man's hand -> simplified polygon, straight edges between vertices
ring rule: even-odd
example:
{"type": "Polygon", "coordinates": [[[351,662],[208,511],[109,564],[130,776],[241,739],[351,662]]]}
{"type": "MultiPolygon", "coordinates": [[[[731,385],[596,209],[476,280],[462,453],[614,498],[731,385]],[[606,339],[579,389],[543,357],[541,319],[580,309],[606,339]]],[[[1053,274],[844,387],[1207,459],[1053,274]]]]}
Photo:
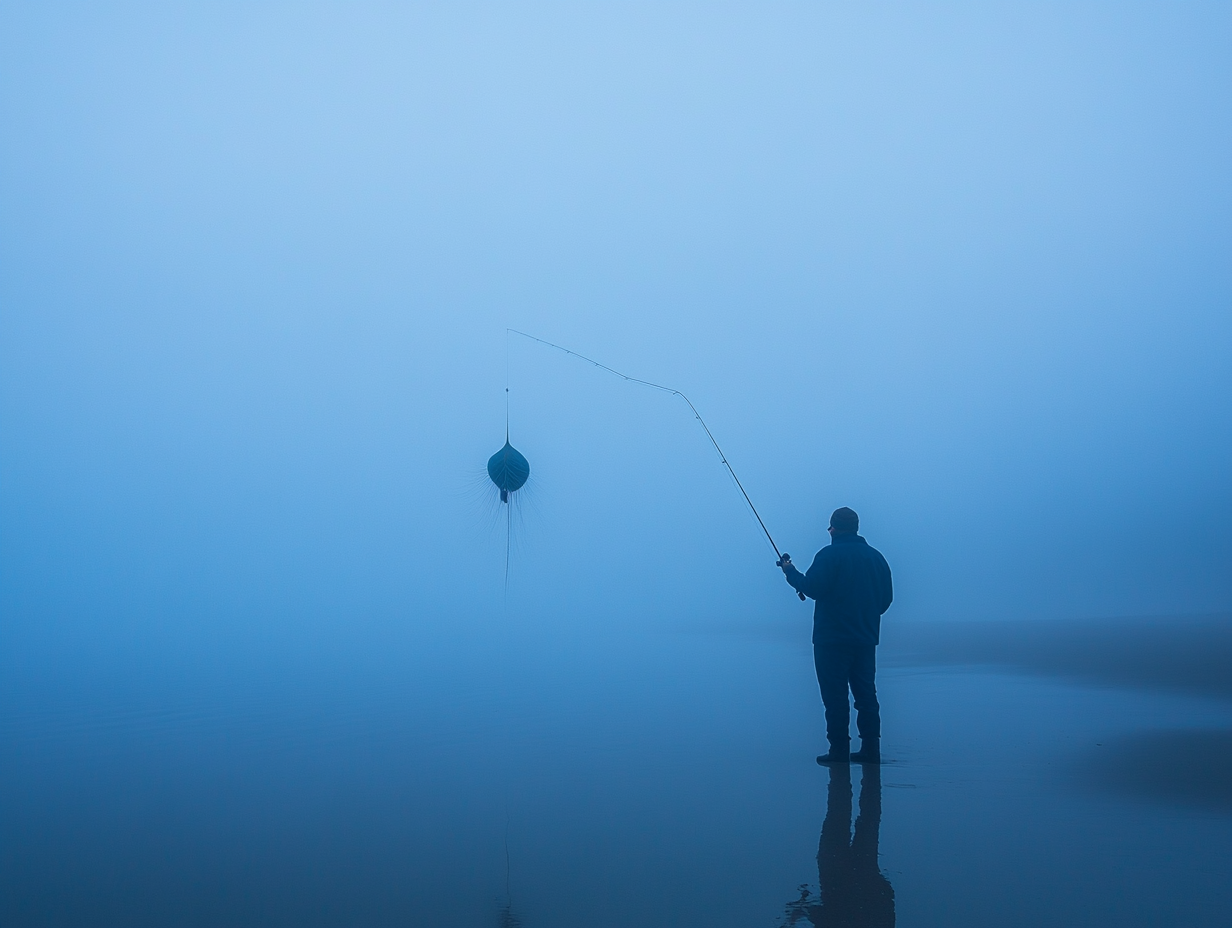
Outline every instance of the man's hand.
{"type": "Polygon", "coordinates": [[[785,573],[789,567],[793,566],[789,555],[784,553],[777,564],[785,573]]]}

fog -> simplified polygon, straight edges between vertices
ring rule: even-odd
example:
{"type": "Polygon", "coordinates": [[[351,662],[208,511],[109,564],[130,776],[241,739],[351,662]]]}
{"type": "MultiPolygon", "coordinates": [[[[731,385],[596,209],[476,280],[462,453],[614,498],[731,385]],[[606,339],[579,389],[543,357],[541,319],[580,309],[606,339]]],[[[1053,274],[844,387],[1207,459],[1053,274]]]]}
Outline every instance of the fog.
{"type": "MultiPolygon", "coordinates": [[[[829,510],[850,504],[897,569],[901,617],[1213,612],[1232,603],[1231,356],[1229,18],[1220,5],[1073,8],[720,6],[330,8],[286,6],[8,8],[3,35],[3,471],[5,611],[18,622],[88,612],[100,620],[149,612],[193,622],[208,614],[468,613],[492,607],[503,537],[465,507],[469,484],[503,436],[506,325],[522,328],[691,395],[784,547],[819,548],[829,510]]],[[[512,437],[530,458],[540,517],[522,530],[513,599],[555,615],[587,609],[775,609],[781,583],[766,546],[685,407],[526,344],[511,346],[512,437]]]]}
{"type": "Polygon", "coordinates": [[[896,600],[884,628],[942,620],[1023,620],[1228,613],[1232,599],[1232,12],[1225,4],[90,4],[4,4],[0,19],[0,621],[9,680],[216,672],[222,680],[308,653],[316,666],[394,664],[409,652],[435,681],[460,673],[469,652],[518,635],[529,654],[565,640],[576,655],[608,647],[614,628],[633,631],[629,649],[653,651],[652,629],[773,628],[807,641],[809,613],[782,581],[767,541],[686,404],[514,335],[514,327],[687,394],[702,413],[779,546],[804,563],[825,543],[828,513],[848,505],[894,570],[896,600]],[[506,518],[483,467],[505,439],[507,384],[510,438],[533,469],[516,514],[506,587],[506,518]]]}

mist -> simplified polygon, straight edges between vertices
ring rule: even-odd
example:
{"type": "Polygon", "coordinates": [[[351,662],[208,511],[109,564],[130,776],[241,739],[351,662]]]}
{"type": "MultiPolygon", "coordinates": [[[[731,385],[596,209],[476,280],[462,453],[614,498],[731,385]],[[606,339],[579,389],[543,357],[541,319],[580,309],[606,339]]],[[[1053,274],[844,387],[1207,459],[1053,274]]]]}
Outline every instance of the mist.
{"type": "Polygon", "coordinates": [[[527,688],[508,705],[525,706],[570,688],[533,679],[543,655],[653,652],[652,630],[760,629],[807,639],[808,614],[784,584],[767,540],[686,404],[511,334],[513,327],[688,395],[704,417],[778,545],[804,563],[824,544],[830,511],[848,505],[894,568],[895,600],[884,629],[935,622],[1211,615],[1232,609],[1232,12],[1225,4],[91,4],[4,4],[0,18],[0,612],[10,694],[60,678],[262,680],[276,665],[309,661],[325,679],[358,665],[396,676],[405,657],[426,689],[464,678],[473,654],[537,654],[508,674],[527,688]],[[509,437],[532,465],[514,522],[507,580],[505,516],[483,467],[505,439],[507,386],[509,437]]]}

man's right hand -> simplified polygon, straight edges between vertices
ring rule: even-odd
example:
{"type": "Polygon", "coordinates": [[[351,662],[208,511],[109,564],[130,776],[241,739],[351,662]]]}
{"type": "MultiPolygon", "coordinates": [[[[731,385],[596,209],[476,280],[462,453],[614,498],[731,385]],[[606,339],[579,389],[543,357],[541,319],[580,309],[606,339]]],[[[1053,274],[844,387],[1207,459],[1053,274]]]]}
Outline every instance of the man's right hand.
{"type": "Polygon", "coordinates": [[[789,567],[793,566],[789,555],[783,553],[777,565],[786,572],[789,567]]]}

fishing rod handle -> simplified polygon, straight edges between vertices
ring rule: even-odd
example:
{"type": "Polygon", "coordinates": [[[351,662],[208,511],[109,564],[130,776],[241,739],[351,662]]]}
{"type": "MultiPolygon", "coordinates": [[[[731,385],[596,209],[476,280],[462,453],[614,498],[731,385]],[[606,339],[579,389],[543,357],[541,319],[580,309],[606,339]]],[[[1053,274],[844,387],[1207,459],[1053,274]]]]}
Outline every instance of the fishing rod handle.
{"type": "MultiPolygon", "coordinates": [[[[780,556],[780,560],[776,561],[776,566],[782,568],[783,566],[783,561],[790,561],[790,555],[785,553],[780,556]]],[[[797,595],[800,601],[804,602],[808,599],[803,592],[797,591],[797,595]]]]}

